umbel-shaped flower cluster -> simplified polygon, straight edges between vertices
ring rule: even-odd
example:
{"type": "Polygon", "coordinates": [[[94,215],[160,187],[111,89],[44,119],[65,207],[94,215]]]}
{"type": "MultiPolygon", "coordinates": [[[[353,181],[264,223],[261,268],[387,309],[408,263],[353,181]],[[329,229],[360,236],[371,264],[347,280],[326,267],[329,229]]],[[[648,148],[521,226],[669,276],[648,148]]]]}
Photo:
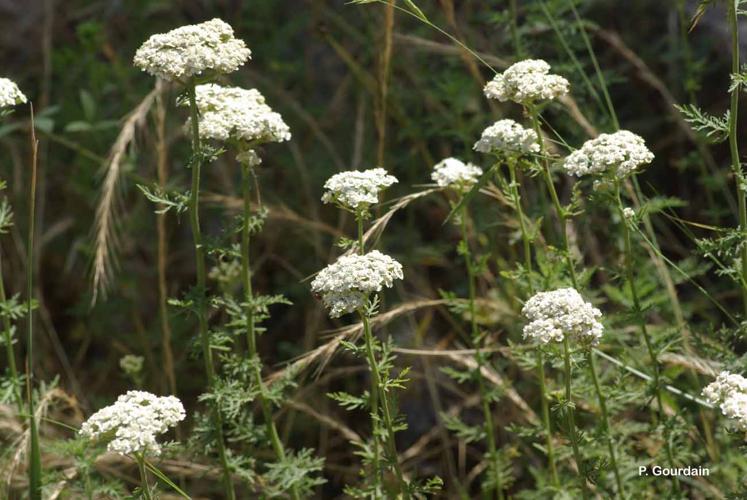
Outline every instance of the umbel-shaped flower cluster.
{"type": "Polygon", "coordinates": [[[530,129],[525,128],[513,120],[509,119],[501,119],[485,129],[482,133],[481,137],[474,145],[474,150],[482,153],[486,153],[509,156],[516,156],[534,153],[538,153],[540,149],[536,132],[530,129]]]}
{"type": "Polygon", "coordinates": [[[333,203],[342,208],[356,213],[367,210],[369,206],[378,203],[378,196],[381,191],[397,182],[396,177],[389,175],[384,168],[375,168],[363,171],[348,171],[335,174],[326,181],[324,185],[325,192],[322,197],[323,203],[333,203]]]}
{"type": "MultiPolygon", "coordinates": [[[[230,139],[251,143],[282,142],[291,139],[291,134],[289,128],[278,113],[274,112],[265,102],[263,95],[256,89],[246,89],[235,87],[224,87],[214,83],[196,86],[196,101],[200,116],[200,135],[202,139],[209,139],[224,142],[230,139]]],[[[189,119],[186,124],[187,130],[192,125],[189,119]]],[[[183,101],[182,105],[189,104],[183,101]]]]}
{"type": "Polygon", "coordinates": [[[627,130],[621,130],[611,134],[602,134],[595,138],[585,142],[580,149],[573,152],[563,161],[563,168],[568,174],[577,176],[608,173],[619,179],[626,177],[635,171],[653,161],[655,155],[647,148],[643,138],[627,130]]]}
{"type": "Polygon", "coordinates": [[[584,300],[575,288],[563,288],[552,291],[537,293],[528,300],[522,309],[522,313],[529,322],[523,329],[524,338],[537,343],[546,344],[554,341],[559,343],[565,337],[578,342],[585,346],[596,345],[603,334],[603,326],[599,321],[602,315],[600,311],[584,300]]]}
{"type": "Polygon", "coordinates": [[[537,101],[543,101],[555,99],[568,93],[569,87],[569,82],[561,76],[549,73],[550,65],[543,60],[527,59],[516,63],[507,68],[504,73],[496,75],[493,80],[487,83],[484,89],[484,93],[488,98],[497,99],[503,102],[510,101],[522,104],[531,104],[537,101]]]}
{"type": "Polygon", "coordinates": [[[434,166],[431,176],[432,180],[440,187],[450,188],[462,192],[469,190],[478,180],[483,173],[481,168],[470,163],[465,163],[458,159],[454,158],[447,158],[442,160],[434,166]]]}
{"type": "Polygon", "coordinates": [[[27,98],[20,90],[16,83],[9,79],[5,78],[0,78],[0,109],[10,107],[27,102],[27,98]]]}
{"type": "Polygon", "coordinates": [[[723,370],[718,376],[716,380],[704,388],[703,393],[707,400],[713,404],[718,405],[724,415],[734,420],[741,430],[747,430],[747,379],[738,374],[733,374],[723,370]]]}
{"type": "Polygon", "coordinates": [[[119,397],[115,403],[100,410],[91,416],[81,427],[79,434],[93,440],[103,439],[109,441],[107,447],[109,451],[124,455],[142,454],[159,455],[162,448],[155,438],[186,418],[185,410],[180,400],[172,396],[160,397],[144,391],[130,391],[119,397]]]}
{"type": "Polygon", "coordinates": [[[224,74],[234,72],[251,57],[251,52],[242,40],[234,38],[234,33],[232,27],[220,19],[214,19],[200,24],[184,26],[165,33],[151,36],[137,51],[134,58],[135,67],[168,81],[183,81],[188,78],[209,71],[224,74]]]}
{"type": "Polygon", "coordinates": [[[321,270],[311,284],[312,292],[321,296],[323,303],[329,310],[330,317],[334,318],[360,310],[365,306],[370,294],[381,291],[384,287],[391,288],[395,279],[403,279],[403,272],[402,265],[394,259],[376,250],[363,255],[355,254],[341,257],[334,263],[321,270]]]}

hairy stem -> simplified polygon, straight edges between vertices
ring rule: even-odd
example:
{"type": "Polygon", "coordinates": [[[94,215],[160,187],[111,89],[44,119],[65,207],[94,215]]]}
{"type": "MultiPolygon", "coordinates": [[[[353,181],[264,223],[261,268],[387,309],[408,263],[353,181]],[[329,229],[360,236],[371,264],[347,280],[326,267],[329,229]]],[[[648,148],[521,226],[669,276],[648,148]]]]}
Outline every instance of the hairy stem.
{"type": "Polygon", "coordinates": [[[482,374],[482,368],[484,364],[484,356],[480,350],[481,344],[480,334],[476,319],[475,300],[476,296],[475,275],[471,254],[469,250],[467,222],[469,214],[465,203],[461,211],[461,224],[462,248],[468,279],[468,309],[470,318],[471,338],[475,351],[476,369],[476,375],[483,414],[487,445],[490,457],[490,462],[495,481],[496,496],[500,499],[505,498],[500,480],[500,465],[498,459],[495,440],[493,415],[490,407],[490,403],[482,374]]]}
{"type": "Polygon", "coordinates": [[[610,459],[610,463],[612,467],[617,487],[617,496],[621,498],[625,498],[623,485],[617,463],[614,444],[611,434],[605,396],[602,392],[592,351],[588,350],[586,354],[587,360],[597,396],[601,412],[603,429],[607,443],[610,459]]]}
{"type": "MultiPolygon", "coordinates": [[[[267,432],[270,437],[276,459],[280,462],[284,461],[286,457],[284,447],[281,441],[273,418],[271,405],[261,373],[261,361],[257,353],[252,286],[251,282],[250,259],[249,253],[250,249],[251,187],[252,174],[250,165],[242,165],[243,207],[243,217],[241,247],[241,274],[244,291],[244,296],[246,320],[246,332],[249,358],[253,361],[253,377],[259,391],[258,397],[265,421],[267,432]]],[[[290,489],[292,499],[299,500],[300,496],[297,485],[293,484],[290,489]]]]}
{"type": "MultiPolygon", "coordinates": [[[[199,216],[200,173],[202,158],[202,151],[199,130],[199,121],[194,80],[190,80],[187,90],[189,96],[190,118],[192,134],[192,179],[189,204],[189,216],[195,249],[197,301],[197,312],[199,323],[199,331],[208,386],[213,389],[215,380],[215,371],[207,323],[206,270],[205,255],[202,238],[199,216]]],[[[236,496],[225,446],[223,431],[223,420],[217,403],[212,403],[212,418],[223,474],[223,482],[226,495],[229,500],[235,500],[236,496]]]]}
{"type": "Polygon", "coordinates": [[[152,497],[148,483],[147,473],[144,461],[144,459],[141,455],[137,455],[136,458],[141,484],[142,495],[145,500],[152,500],[152,497]]]}
{"type": "Polygon", "coordinates": [[[564,370],[565,372],[565,394],[567,406],[565,410],[569,435],[574,457],[578,470],[578,479],[583,492],[587,492],[587,486],[583,471],[583,463],[578,444],[578,434],[575,421],[575,412],[572,403],[572,394],[571,379],[572,373],[570,359],[570,348],[568,338],[564,335],[563,342],[564,370]]]}
{"type": "Polygon", "coordinates": [[[360,315],[363,323],[366,348],[367,359],[372,378],[372,409],[374,397],[378,400],[386,432],[386,438],[385,443],[397,480],[397,487],[402,498],[409,498],[408,488],[398,461],[392,415],[388,396],[383,386],[381,377],[375,352],[374,341],[370,326],[369,319],[365,313],[361,312],[360,315]]]}
{"type": "MultiPolygon", "coordinates": [[[[378,422],[379,424],[379,396],[378,383],[375,377],[372,376],[371,383],[370,399],[369,401],[372,420],[372,459],[375,476],[378,484],[383,484],[383,479],[380,456],[378,422]]],[[[365,254],[365,248],[363,222],[363,214],[356,214],[357,231],[358,239],[358,252],[361,256],[365,254]]],[[[369,365],[372,358],[369,355],[369,365]]]]}

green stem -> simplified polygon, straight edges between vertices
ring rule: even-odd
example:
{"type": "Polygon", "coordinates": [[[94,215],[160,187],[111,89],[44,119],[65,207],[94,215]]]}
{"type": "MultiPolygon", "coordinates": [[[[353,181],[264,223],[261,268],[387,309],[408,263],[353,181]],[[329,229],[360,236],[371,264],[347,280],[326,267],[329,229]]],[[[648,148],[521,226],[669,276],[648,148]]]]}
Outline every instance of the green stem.
{"type": "MultiPolygon", "coordinates": [[[[197,301],[197,312],[199,323],[199,330],[204,361],[204,367],[209,387],[213,390],[215,379],[215,370],[210,343],[207,321],[206,292],[206,265],[199,218],[199,197],[202,154],[199,130],[199,122],[194,79],[189,82],[187,89],[189,100],[193,155],[192,162],[192,178],[189,205],[189,216],[195,249],[197,301]]],[[[229,500],[235,500],[236,496],[224,441],[222,416],[217,403],[212,403],[212,415],[218,450],[223,471],[223,483],[226,495],[229,500]]]]}
{"type": "Polygon", "coordinates": [[[137,455],[136,458],[139,474],[141,482],[141,488],[144,500],[152,500],[152,496],[149,488],[146,470],[143,457],[141,455],[137,455]]]}
{"type": "MultiPolygon", "coordinates": [[[[4,314],[2,318],[2,324],[8,365],[10,373],[11,381],[13,385],[13,391],[19,414],[23,414],[24,408],[20,380],[16,364],[14,347],[13,343],[12,326],[8,315],[4,314]]],[[[7,298],[1,272],[2,268],[1,260],[2,256],[0,252],[0,302],[5,303],[7,298]]]]}
{"type": "MultiPolygon", "coordinates": [[[[738,144],[738,124],[739,94],[742,90],[738,85],[730,92],[729,137],[729,141],[732,169],[735,175],[738,204],[739,228],[743,235],[747,230],[747,205],[744,188],[743,177],[738,144]]],[[[734,74],[738,74],[740,70],[739,33],[737,22],[737,2],[733,0],[729,3],[729,26],[732,37],[732,66],[730,71],[734,74]]],[[[743,245],[741,251],[741,269],[743,282],[747,281],[747,245],[743,245]]],[[[742,290],[743,308],[747,316],[747,289],[743,285],[742,290]]]]}
{"type": "Polygon", "coordinates": [[[525,223],[525,217],[521,203],[521,198],[516,173],[516,158],[512,157],[507,160],[510,177],[510,190],[513,204],[518,216],[523,245],[524,262],[527,273],[527,281],[529,286],[530,294],[533,294],[532,269],[531,239],[527,230],[525,223]]]}
{"type": "MultiPolygon", "coordinates": [[[[635,263],[633,254],[630,230],[624,214],[624,207],[621,196],[620,181],[616,185],[616,195],[618,212],[622,222],[623,227],[625,262],[625,272],[634,307],[634,313],[639,323],[642,336],[652,363],[653,375],[653,381],[658,412],[661,419],[666,419],[662,398],[660,378],[660,365],[655,348],[647,327],[646,320],[643,314],[636,283],[634,269],[635,263]]],[[[666,452],[669,464],[673,468],[675,467],[672,449],[668,433],[666,431],[666,452]]],[[[672,479],[676,489],[679,489],[679,481],[674,475],[672,479]]]]}
{"type": "Polygon", "coordinates": [[[369,320],[366,314],[359,312],[363,323],[367,358],[372,378],[372,409],[374,398],[380,402],[380,408],[386,430],[386,444],[390,458],[397,480],[399,493],[405,498],[409,498],[408,488],[398,461],[392,415],[388,396],[383,386],[375,353],[374,341],[370,326],[369,320]]]}
{"type": "Polygon", "coordinates": [[[571,370],[570,357],[570,348],[568,338],[564,336],[563,341],[564,368],[565,372],[565,395],[567,403],[566,414],[568,430],[574,457],[577,464],[579,482],[583,492],[587,493],[587,486],[583,471],[583,464],[578,445],[578,435],[575,420],[575,412],[572,406],[571,370]]]}
{"type": "MultiPolygon", "coordinates": [[[[241,245],[241,273],[244,292],[245,311],[247,324],[246,331],[249,358],[253,361],[253,377],[259,391],[258,397],[265,421],[266,428],[277,460],[281,462],[285,460],[286,454],[273,419],[272,409],[261,373],[261,361],[257,353],[253,301],[253,293],[251,281],[250,262],[250,228],[251,206],[251,166],[242,164],[243,208],[243,219],[241,245]]],[[[297,486],[294,482],[291,486],[291,496],[294,500],[298,500],[300,496],[297,486]]]]}
{"type": "Polygon", "coordinates": [[[573,286],[578,290],[579,287],[575,272],[575,267],[571,256],[569,242],[567,234],[567,220],[566,213],[561,204],[553,182],[543,136],[541,132],[537,110],[533,105],[529,105],[527,108],[531,118],[533,128],[537,136],[538,143],[540,147],[539,155],[542,159],[542,164],[543,176],[554,206],[556,214],[560,224],[563,248],[568,269],[573,286]]]}
{"type": "MultiPolygon", "coordinates": [[[[372,377],[371,382],[370,401],[369,401],[372,420],[372,456],[373,468],[378,484],[383,484],[383,472],[381,466],[379,443],[379,418],[378,420],[379,396],[378,383],[375,377],[372,377]]],[[[358,239],[358,251],[359,255],[365,255],[365,250],[363,220],[363,214],[356,214],[357,231],[358,239]]],[[[369,364],[376,359],[369,356],[369,364]]]]}
{"type": "Polygon", "coordinates": [[[29,191],[29,214],[26,263],[27,295],[27,369],[26,385],[28,404],[29,432],[29,465],[28,469],[29,483],[29,499],[34,500],[41,500],[41,477],[42,473],[40,447],[33,393],[33,365],[34,361],[33,346],[33,294],[34,254],[34,240],[36,209],[37,163],[38,143],[35,136],[32,107],[31,116],[32,160],[31,179],[29,191]]]}
{"type": "MultiPolygon", "coordinates": [[[[560,484],[557,472],[551,426],[544,367],[544,356],[540,347],[536,350],[538,379],[540,386],[541,408],[543,423],[545,430],[547,454],[553,485],[558,488],[560,484]]],[[[513,204],[518,216],[524,251],[524,258],[530,295],[535,294],[532,280],[532,268],[531,241],[524,222],[524,216],[516,173],[516,158],[511,157],[507,160],[510,177],[510,188],[513,204]]]]}
{"type": "Polygon", "coordinates": [[[520,36],[518,32],[518,23],[517,0],[509,0],[509,10],[511,21],[511,25],[510,25],[513,44],[516,55],[519,60],[523,59],[523,48],[520,36]]]}
{"type": "Polygon", "coordinates": [[[543,423],[545,428],[547,453],[551,474],[552,482],[555,487],[559,488],[560,484],[557,472],[554,451],[550,418],[548,399],[545,381],[545,377],[543,353],[540,347],[536,348],[537,365],[537,369],[540,387],[541,407],[543,423]]]}
{"type": "Polygon", "coordinates": [[[484,357],[480,350],[481,342],[479,329],[477,323],[475,301],[476,297],[475,274],[468,242],[468,231],[467,227],[468,213],[467,205],[463,204],[460,223],[464,257],[468,278],[468,306],[470,319],[471,335],[477,366],[477,379],[485,424],[486,439],[490,457],[490,464],[493,470],[497,498],[504,499],[504,494],[500,479],[500,465],[498,459],[495,440],[493,415],[490,407],[490,403],[482,374],[482,368],[484,364],[484,357]]]}
{"type": "MultiPolygon", "coordinates": [[[[561,228],[563,250],[573,287],[578,290],[578,282],[576,277],[574,264],[570,252],[570,248],[567,233],[567,221],[566,214],[561,204],[553,182],[544,142],[539,123],[538,115],[535,107],[531,105],[528,108],[534,130],[537,135],[540,150],[539,154],[542,158],[544,179],[551,197],[561,228]]],[[[568,339],[564,337],[563,342],[565,373],[565,387],[568,406],[566,411],[567,415],[568,430],[575,460],[577,464],[579,481],[583,492],[588,493],[588,487],[583,472],[583,463],[578,446],[578,434],[575,422],[575,411],[571,405],[572,401],[571,380],[570,349],[568,339]]]]}
{"type": "Polygon", "coordinates": [[[617,486],[617,496],[624,499],[624,490],[616,458],[614,443],[611,434],[605,396],[601,389],[592,352],[589,348],[586,354],[590,371],[599,403],[602,419],[603,431],[606,438],[611,464],[617,486]]]}

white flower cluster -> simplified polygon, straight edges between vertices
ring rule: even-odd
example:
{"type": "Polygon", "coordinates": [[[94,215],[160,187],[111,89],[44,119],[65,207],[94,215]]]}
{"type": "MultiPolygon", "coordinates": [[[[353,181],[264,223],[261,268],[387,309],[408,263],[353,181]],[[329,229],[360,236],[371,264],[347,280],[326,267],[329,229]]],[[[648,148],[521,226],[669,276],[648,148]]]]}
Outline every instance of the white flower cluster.
{"type": "MultiPolygon", "coordinates": [[[[236,87],[225,87],[215,84],[205,84],[196,87],[196,101],[200,116],[200,138],[205,139],[211,139],[219,141],[225,141],[232,139],[248,142],[282,142],[290,139],[291,135],[288,127],[280,115],[272,110],[265,102],[263,95],[256,89],[244,89],[236,87]]],[[[185,126],[190,127],[190,119],[185,126]]],[[[188,104],[182,100],[181,105],[188,104]]]]}
{"type": "Polygon", "coordinates": [[[552,100],[568,93],[570,83],[563,77],[549,73],[550,65],[544,60],[527,59],[514,64],[508,68],[501,74],[496,75],[493,80],[487,83],[484,89],[485,95],[489,98],[504,101],[512,101],[522,104],[526,104],[538,101],[552,100]]]}
{"type": "Polygon", "coordinates": [[[630,220],[634,218],[636,214],[634,209],[633,209],[629,207],[625,207],[623,210],[623,215],[626,219],[630,220]]]}
{"type": "Polygon", "coordinates": [[[624,178],[640,167],[653,162],[654,154],[647,148],[644,139],[628,130],[622,130],[611,134],[602,134],[595,138],[585,142],[580,149],[573,152],[563,161],[563,167],[569,175],[580,176],[590,174],[597,174],[607,172],[614,174],[618,178],[624,178]]]}
{"type": "Polygon", "coordinates": [[[546,292],[540,292],[531,297],[523,307],[522,313],[529,322],[523,329],[523,337],[534,342],[546,344],[552,341],[562,341],[564,336],[587,345],[596,345],[603,334],[603,326],[599,321],[602,315],[600,311],[584,300],[575,288],[564,288],[546,292]]]}
{"type": "Polygon", "coordinates": [[[738,374],[734,374],[724,371],[718,375],[716,380],[703,389],[703,394],[707,400],[713,404],[719,406],[724,415],[735,420],[740,429],[747,430],[747,379],[738,374]]]}
{"type": "Polygon", "coordinates": [[[355,254],[341,257],[334,263],[321,270],[311,284],[312,292],[321,296],[323,303],[329,310],[330,317],[335,318],[360,309],[365,306],[369,294],[381,291],[383,287],[392,288],[394,279],[403,279],[403,272],[402,265],[394,259],[376,250],[363,255],[355,254]]]}
{"type": "Polygon", "coordinates": [[[539,147],[538,138],[536,132],[530,129],[526,129],[512,119],[501,119],[485,129],[482,133],[481,137],[474,145],[474,150],[484,153],[511,155],[518,155],[539,152],[539,147]]]}
{"type": "Polygon", "coordinates": [[[389,175],[384,168],[375,168],[363,171],[348,171],[335,174],[326,181],[324,185],[325,192],[322,197],[323,203],[334,203],[345,209],[355,212],[367,209],[370,205],[378,203],[378,194],[384,189],[398,182],[395,176],[389,175]]]}
{"type": "Polygon", "coordinates": [[[458,159],[454,158],[446,158],[435,165],[431,177],[433,181],[437,183],[438,186],[452,188],[461,191],[467,190],[477,182],[479,178],[483,173],[482,169],[470,163],[465,163],[458,159]]]}
{"type": "Polygon", "coordinates": [[[206,71],[213,71],[223,74],[234,72],[250,58],[251,52],[242,40],[234,38],[234,32],[230,25],[217,18],[200,24],[184,26],[165,33],[151,36],[137,51],[134,58],[134,64],[142,70],[168,81],[183,80],[192,76],[201,74],[206,71]]]}
{"type": "Polygon", "coordinates": [[[142,391],[130,391],[119,397],[115,403],[96,412],[81,427],[80,434],[90,439],[110,439],[107,448],[111,452],[127,455],[142,453],[156,455],[160,454],[161,448],[155,437],[162,434],[185,418],[185,410],[180,400],[174,396],[161,397],[142,391]]]}
{"type": "Polygon", "coordinates": [[[27,102],[27,98],[20,90],[16,83],[9,79],[5,78],[0,78],[0,109],[13,106],[27,102]]]}

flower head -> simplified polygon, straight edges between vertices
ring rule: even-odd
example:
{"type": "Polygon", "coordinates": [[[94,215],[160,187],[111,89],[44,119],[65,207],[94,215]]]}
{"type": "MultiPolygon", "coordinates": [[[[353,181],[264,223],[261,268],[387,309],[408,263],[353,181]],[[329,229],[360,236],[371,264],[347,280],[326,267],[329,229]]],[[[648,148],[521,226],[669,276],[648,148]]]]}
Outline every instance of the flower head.
{"type": "Polygon", "coordinates": [[[107,447],[109,451],[125,455],[144,453],[155,455],[160,454],[161,448],[155,438],[186,418],[185,410],[180,400],[172,396],[160,397],[144,391],[130,391],[119,397],[115,403],[100,410],[92,415],[81,427],[80,434],[92,440],[99,439],[109,440],[107,447]]]}
{"type": "Polygon", "coordinates": [[[724,415],[735,420],[740,429],[747,430],[747,379],[738,374],[733,374],[723,370],[718,376],[716,380],[703,389],[703,394],[709,402],[719,406],[724,415]]]}
{"type": "Polygon", "coordinates": [[[363,308],[370,294],[381,291],[384,287],[391,288],[395,279],[403,279],[403,272],[402,265],[394,259],[378,251],[374,250],[364,255],[355,254],[341,257],[334,263],[321,270],[312,282],[311,287],[313,293],[320,295],[324,304],[329,310],[330,317],[336,318],[363,308]]]}
{"type": "Polygon", "coordinates": [[[512,119],[503,119],[496,122],[484,130],[480,139],[474,145],[474,150],[484,153],[500,154],[510,156],[520,155],[539,152],[540,149],[536,132],[530,129],[526,129],[512,119]]]}
{"type": "Polygon", "coordinates": [[[551,100],[567,94],[569,87],[569,82],[563,77],[549,73],[550,65],[543,60],[528,59],[514,64],[507,69],[501,74],[496,75],[493,80],[487,83],[484,89],[485,95],[489,98],[504,101],[512,101],[522,104],[527,104],[537,101],[551,100]]]}
{"type": "Polygon", "coordinates": [[[452,188],[461,192],[469,190],[478,180],[483,173],[482,169],[470,163],[465,163],[458,159],[454,158],[446,158],[435,165],[431,177],[433,181],[437,183],[438,186],[452,188]]]}
{"type": "Polygon", "coordinates": [[[13,106],[27,102],[27,98],[20,90],[16,83],[9,79],[5,78],[0,78],[0,109],[13,106]]]}
{"type": "Polygon", "coordinates": [[[523,307],[522,313],[529,322],[523,329],[524,338],[535,342],[544,344],[554,341],[562,341],[564,336],[587,345],[596,345],[603,334],[603,325],[598,321],[601,316],[601,312],[583,299],[575,288],[564,288],[546,292],[540,292],[531,297],[523,307]]]}
{"type": "Polygon", "coordinates": [[[595,138],[585,142],[580,149],[573,152],[563,161],[563,167],[569,175],[580,176],[590,174],[597,174],[608,172],[621,179],[629,175],[639,168],[652,162],[654,158],[653,153],[647,148],[644,139],[628,130],[623,130],[610,134],[602,134],[595,138]]]}
{"type": "MultiPolygon", "coordinates": [[[[215,84],[205,84],[196,87],[196,101],[200,116],[200,138],[221,141],[232,139],[248,142],[282,142],[290,139],[291,135],[289,129],[280,115],[272,110],[265,102],[263,95],[256,89],[245,89],[234,87],[225,87],[215,84]]],[[[186,126],[190,126],[189,119],[186,126]]]]}
{"type": "Polygon", "coordinates": [[[370,205],[378,203],[378,196],[381,191],[397,182],[396,177],[389,175],[384,168],[375,168],[363,171],[348,171],[335,174],[326,181],[324,185],[325,192],[322,198],[323,203],[334,203],[345,209],[355,212],[367,209],[370,205]]]}
{"type": "Polygon", "coordinates": [[[250,58],[251,52],[242,40],[234,38],[234,32],[230,25],[217,18],[200,24],[184,26],[165,33],[151,36],[137,51],[134,58],[134,64],[142,70],[168,81],[181,80],[210,71],[223,74],[234,72],[250,58]]]}

